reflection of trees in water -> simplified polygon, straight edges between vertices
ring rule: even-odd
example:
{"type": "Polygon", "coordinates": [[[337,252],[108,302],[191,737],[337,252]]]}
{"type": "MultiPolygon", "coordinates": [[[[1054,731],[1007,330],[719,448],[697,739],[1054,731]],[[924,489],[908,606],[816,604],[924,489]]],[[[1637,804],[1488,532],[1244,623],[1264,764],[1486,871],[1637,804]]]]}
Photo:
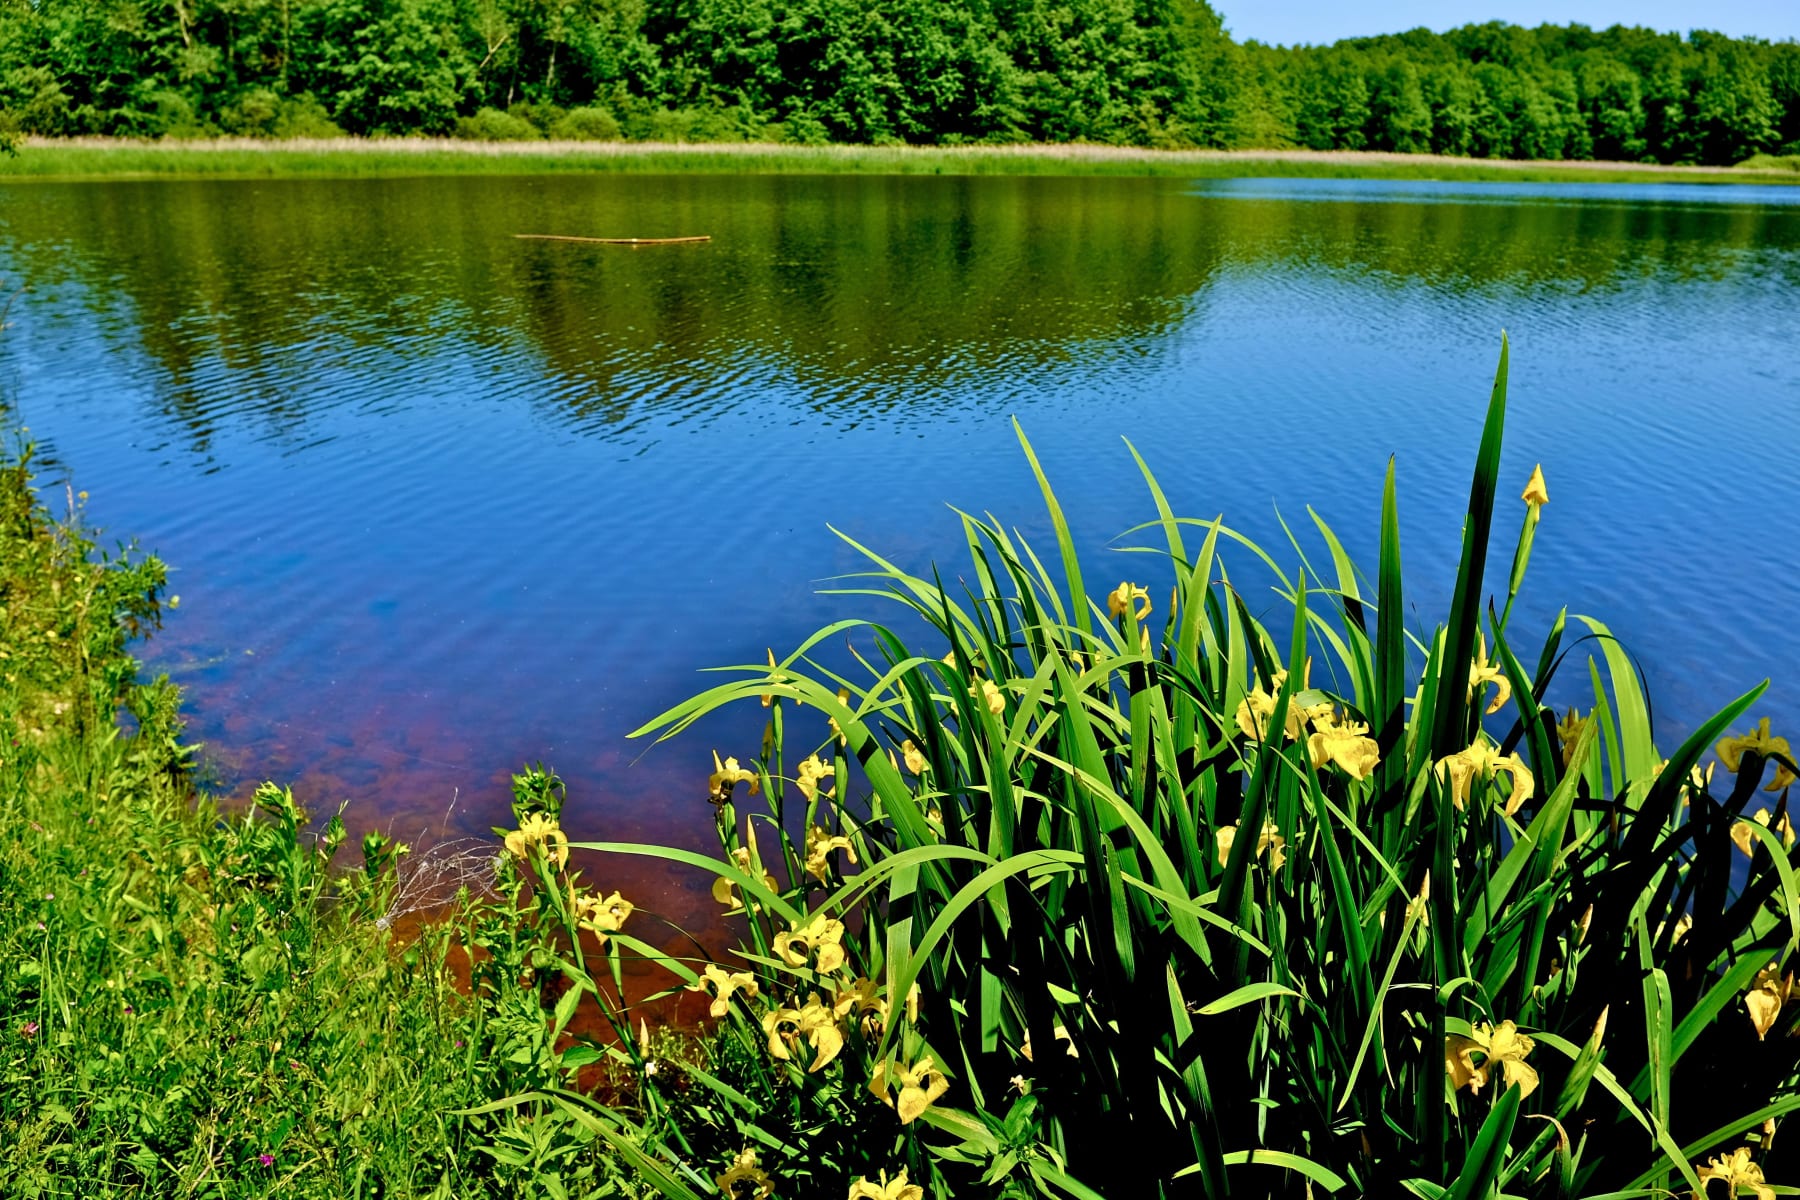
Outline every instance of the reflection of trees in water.
{"type": "Polygon", "coordinates": [[[635,252],[539,243],[504,258],[520,306],[519,322],[556,377],[570,386],[562,401],[569,417],[586,424],[733,404],[757,386],[775,379],[812,413],[847,421],[904,407],[914,412],[969,404],[971,386],[1066,366],[1072,345],[1103,355],[1108,347],[1164,336],[1180,323],[1192,294],[1203,289],[1218,260],[1218,239],[1205,225],[1180,219],[1191,202],[1164,187],[1095,187],[1080,181],[761,180],[752,196],[693,215],[691,228],[714,234],[711,246],[635,252]]]}
{"type": "Polygon", "coordinates": [[[1614,290],[1651,279],[1674,283],[1717,281],[1744,269],[1746,252],[1775,252],[1772,262],[1785,286],[1800,286],[1800,207],[1717,203],[1634,203],[1614,200],[1492,201],[1475,196],[1461,202],[1454,199],[1386,200],[1368,203],[1310,200],[1227,199],[1221,206],[1245,209],[1238,220],[1226,217],[1234,260],[1260,265],[1284,258],[1363,276],[1380,283],[1431,284],[1457,292],[1544,288],[1588,292],[1614,290]]]}
{"type": "MultiPolygon", "coordinates": [[[[309,419],[334,406],[394,400],[419,386],[494,393],[518,388],[580,430],[613,433],[637,423],[709,415],[779,383],[789,403],[845,424],[898,409],[940,411],[1076,363],[1087,369],[1154,347],[1191,315],[1221,266],[1324,268],[1383,284],[1424,284],[1457,292],[1498,288],[1600,291],[1647,279],[1718,280],[1746,268],[1748,251],[1792,251],[1800,241],[1800,212],[1743,205],[1294,201],[1188,195],[1166,181],[1089,179],[919,179],[684,176],[41,185],[11,190],[5,235],[9,266],[38,287],[74,283],[106,343],[147,357],[160,409],[203,454],[221,421],[249,422],[274,439],[305,441],[309,419]],[[642,250],[513,241],[514,231],[653,236],[709,232],[711,245],[642,250]]],[[[1792,286],[1795,257],[1756,260],[1792,286]]]]}

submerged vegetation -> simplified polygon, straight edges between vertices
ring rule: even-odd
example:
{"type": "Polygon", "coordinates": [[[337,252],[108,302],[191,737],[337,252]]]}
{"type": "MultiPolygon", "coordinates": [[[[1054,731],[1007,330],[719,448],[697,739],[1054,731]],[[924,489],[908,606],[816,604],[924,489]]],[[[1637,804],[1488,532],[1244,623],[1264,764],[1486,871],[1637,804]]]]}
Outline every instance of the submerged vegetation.
{"type": "Polygon", "coordinates": [[[121,1193],[803,1197],[1114,1196],[1720,1197],[1787,1179],[1778,1123],[1800,1105],[1793,954],[1800,945],[1800,885],[1788,794],[1800,763],[1743,694],[1675,745],[1658,741],[1632,659],[1597,619],[1559,616],[1529,655],[1513,616],[1552,497],[1540,472],[1504,507],[1498,471],[1506,408],[1504,350],[1476,460],[1451,610],[1435,628],[1408,627],[1395,470],[1387,472],[1374,575],[1364,575],[1321,520],[1317,566],[1296,537],[1294,569],[1219,522],[1178,516],[1140,458],[1152,515],[1127,580],[1094,586],[1028,443],[1057,544],[1046,555],[992,519],[962,517],[968,564],[954,589],[850,543],[870,564],[847,588],[897,606],[898,623],[839,622],[652,720],[640,732],[686,743],[717,819],[720,853],[584,839],[564,824],[562,783],[541,767],[515,778],[512,828],[453,879],[467,884],[447,922],[397,942],[391,917],[413,855],[371,835],[361,871],[327,870],[346,833],[340,818],[309,835],[289,793],[267,784],[244,815],[192,805],[172,688],[135,682],[125,638],[155,624],[163,574],[153,559],[97,557],[76,509],[58,526],[32,505],[23,464],[3,476],[4,649],[0,975],[1,1162],[29,1195],[99,1178],[121,1193]],[[581,877],[626,853],[706,872],[738,945],[716,962],[645,941],[630,897],[581,877]],[[699,1031],[654,1031],[626,992],[627,973],[648,966],[708,1005],[699,1031]],[[762,743],[710,753],[685,731],[718,709],[764,713],[762,743]],[[1271,625],[1239,589],[1267,577],[1292,621],[1271,625]],[[1490,578],[1496,525],[1517,518],[1508,571],[1490,578]],[[1552,690],[1587,698],[1559,716],[1546,702],[1552,690]]]}

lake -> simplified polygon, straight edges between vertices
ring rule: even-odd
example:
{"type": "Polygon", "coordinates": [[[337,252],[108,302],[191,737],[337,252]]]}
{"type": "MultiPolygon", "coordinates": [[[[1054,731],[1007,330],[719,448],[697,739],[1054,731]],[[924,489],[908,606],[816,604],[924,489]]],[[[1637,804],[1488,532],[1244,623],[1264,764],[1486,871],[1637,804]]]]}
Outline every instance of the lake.
{"type": "MultiPolygon", "coordinates": [[[[377,824],[408,840],[505,823],[509,773],[540,759],[568,779],[573,836],[711,844],[710,750],[753,756],[760,709],[652,749],[626,733],[709,681],[702,667],[759,661],[837,616],[899,614],[819,591],[859,562],[828,525],[906,564],[961,570],[956,507],[995,514],[1049,550],[1048,524],[1008,418],[1032,437],[1100,582],[1159,577],[1116,536],[1155,513],[1122,439],[1133,439],[1183,515],[1225,518],[1276,551],[1311,503],[1372,568],[1382,471],[1396,457],[1406,571],[1419,627],[1446,609],[1471,465],[1503,328],[1512,337],[1512,390],[1495,563],[1503,574],[1532,464],[1542,461],[1551,492],[1518,625],[1531,652],[1559,606],[1605,619],[1641,659],[1665,750],[1725,701],[1771,674],[1776,686],[1753,712],[1800,736],[1800,469],[1800,188],[1679,185],[1461,185],[1348,181],[606,176],[39,184],[0,186],[0,278],[20,286],[0,348],[0,392],[40,445],[51,498],[85,488],[90,520],[167,558],[181,603],[144,655],[183,684],[208,775],[222,791],[285,780],[317,811],[347,800],[352,833],[377,824]],[[517,232],[649,237],[710,234],[711,243],[638,249],[514,239],[517,232]]],[[[678,918],[711,910],[701,880],[665,903],[678,918]]]]}

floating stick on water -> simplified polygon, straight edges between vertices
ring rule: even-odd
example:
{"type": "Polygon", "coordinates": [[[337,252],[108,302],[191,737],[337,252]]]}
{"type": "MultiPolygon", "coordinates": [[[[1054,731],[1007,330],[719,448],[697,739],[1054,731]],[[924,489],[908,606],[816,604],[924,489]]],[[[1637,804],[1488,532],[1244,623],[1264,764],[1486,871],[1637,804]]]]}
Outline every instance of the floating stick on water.
{"type": "Polygon", "coordinates": [[[517,239],[554,241],[595,244],[638,246],[703,243],[711,240],[710,235],[652,238],[609,238],[546,234],[530,234],[523,233],[512,235],[517,239]]]}

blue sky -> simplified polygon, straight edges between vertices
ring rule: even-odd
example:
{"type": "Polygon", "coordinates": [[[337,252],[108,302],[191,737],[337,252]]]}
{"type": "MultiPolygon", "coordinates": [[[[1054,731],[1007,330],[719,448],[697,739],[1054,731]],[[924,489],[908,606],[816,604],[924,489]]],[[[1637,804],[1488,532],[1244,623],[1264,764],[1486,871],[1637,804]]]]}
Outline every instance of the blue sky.
{"type": "Polygon", "coordinates": [[[1578,22],[1601,28],[1614,24],[1635,24],[1663,30],[1713,29],[1734,36],[1754,35],[1774,40],[1800,38],[1800,0],[1659,0],[1381,0],[1360,4],[1329,0],[1212,0],[1237,40],[1255,39],[1275,44],[1328,43],[1344,37],[1401,31],[1422,26],[1441,31],[1459,25],[1498,18],[1521,25],[1578,22]]]}

